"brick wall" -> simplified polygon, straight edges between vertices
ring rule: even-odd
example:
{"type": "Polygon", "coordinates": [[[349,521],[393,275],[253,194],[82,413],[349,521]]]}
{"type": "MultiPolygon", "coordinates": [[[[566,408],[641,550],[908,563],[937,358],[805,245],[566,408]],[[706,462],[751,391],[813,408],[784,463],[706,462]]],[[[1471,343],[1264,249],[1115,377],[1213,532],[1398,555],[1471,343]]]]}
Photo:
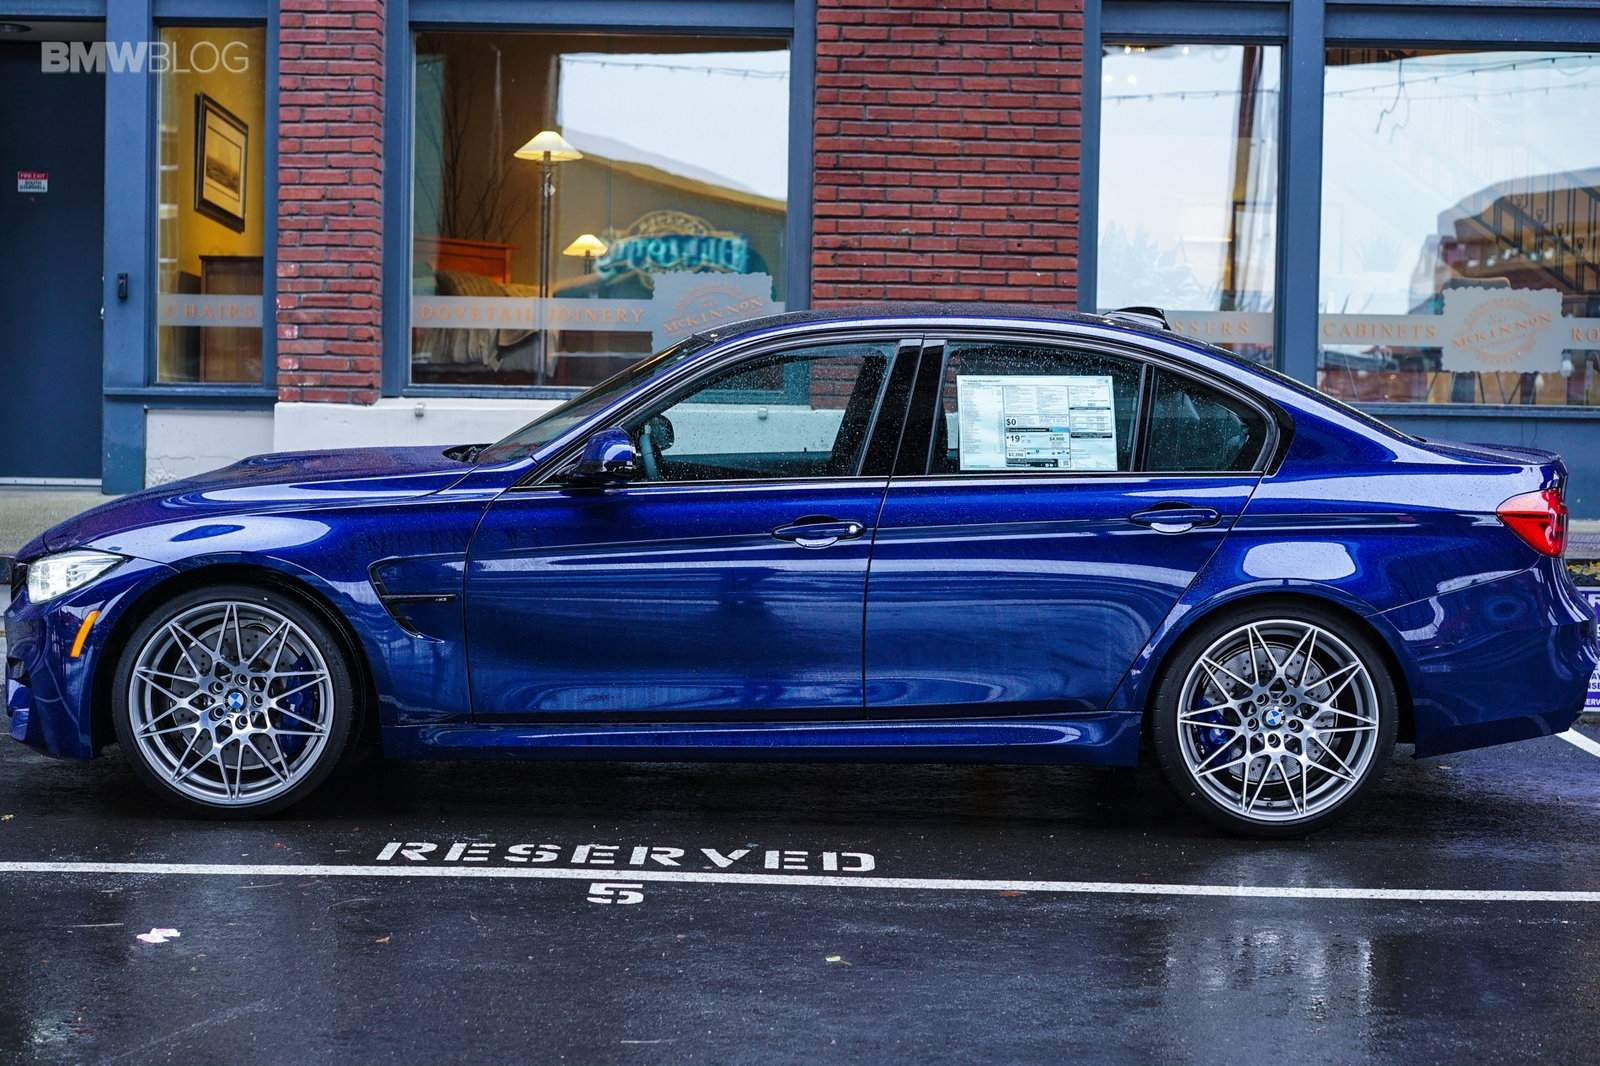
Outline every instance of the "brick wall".
{"type": "Polygon", "coordinates": [[[384,0],[280,0],[280,19],[277,294],[278,393],[280,401],[374,402],[379,394],[381,367],[382,120],[384,0]]]}
{"type": "Polygon", "coordinates": [[[813,301],[819,306],[868,300],[1006,300],[1075,307],[1080,175],[1080,84],[1082,65],[1082,0],[818,0],[813,301]]]}

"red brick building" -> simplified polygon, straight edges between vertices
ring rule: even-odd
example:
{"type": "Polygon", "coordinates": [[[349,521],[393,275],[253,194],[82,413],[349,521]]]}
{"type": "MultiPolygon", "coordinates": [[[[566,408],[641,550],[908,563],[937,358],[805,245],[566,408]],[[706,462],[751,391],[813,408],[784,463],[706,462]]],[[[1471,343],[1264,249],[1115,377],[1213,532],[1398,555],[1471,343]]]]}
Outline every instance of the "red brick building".
{"type": "MultiPolygon", "coordinates": [[[[16,210],[0,214],[4,247],[42,250],[0,290],[0,315],[24,369],[0,404],[0,479],[91,482],[119,492],[271,449],[487,440],[703,325],[790,308],[887,300],[1000,300],[1079,311],[1142,303],[1165,307],[1176,329],[1254,357],[1419,432],[1543,444],[1573,456],[1579,486],[1600,481],[1591,410],[1600,402],[1600,195],[1584,117],[1599,98],[1600,31],[1580,0],[1358,4],[1332,0],[616,0],[186,0],[0,0],[5,99],[50,101],[50,108],[9,107],[0,157],[17,174],[16,210]],[[1511,364],[1472,345],[1462,322],[1507,288],[1546,328],[1511,364]]],[[[822,389],[759,380],[728,402],[730,423],[822,389]]]]}

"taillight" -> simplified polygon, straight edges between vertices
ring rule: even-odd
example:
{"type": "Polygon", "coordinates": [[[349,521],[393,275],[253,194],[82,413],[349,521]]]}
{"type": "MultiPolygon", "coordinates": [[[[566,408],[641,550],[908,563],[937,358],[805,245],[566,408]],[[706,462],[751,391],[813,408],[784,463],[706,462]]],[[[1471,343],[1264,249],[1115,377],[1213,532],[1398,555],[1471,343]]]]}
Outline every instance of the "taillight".
{"type": "Polygon", "coordinates": [[[1498,506],[1497,515],[1504,524],[1538,552],[1549,556],[1563,555],[1567,542],[1568,511],[1560,492],[1552,487],[1541,490],[1515,495],[1498,506]]]}

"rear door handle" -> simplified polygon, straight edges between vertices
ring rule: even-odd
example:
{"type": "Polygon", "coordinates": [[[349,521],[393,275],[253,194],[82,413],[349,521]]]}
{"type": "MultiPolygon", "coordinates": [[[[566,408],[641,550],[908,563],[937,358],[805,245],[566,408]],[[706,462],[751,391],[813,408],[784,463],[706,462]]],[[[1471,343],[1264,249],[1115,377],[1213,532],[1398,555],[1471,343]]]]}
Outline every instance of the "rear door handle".
{"type": "Polygon", "coordinates": [[[853,520],[842,520],[827,516],[806,516],[772,530],[772,537],[792,542],[803,548],[818,549],[828,547],[840,541],[859,538],[865,531],[864,523],[853,520]]]}
{"type": "Polygon", "coordinates": [[[1220,512],[1212,508],[1181,505],[1159,507],[1134,513],[1128,519],[1136,524],[1148,527],[1160,533],[1181,533],[1194,528],[1214,526],[1221,520],[1220,512]]]}

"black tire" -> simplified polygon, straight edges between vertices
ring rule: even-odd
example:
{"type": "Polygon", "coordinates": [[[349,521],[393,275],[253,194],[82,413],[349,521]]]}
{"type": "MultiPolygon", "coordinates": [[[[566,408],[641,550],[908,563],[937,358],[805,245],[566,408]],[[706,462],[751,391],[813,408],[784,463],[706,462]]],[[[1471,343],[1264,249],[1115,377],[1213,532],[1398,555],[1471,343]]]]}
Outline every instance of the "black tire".
{"type": "MultiPolygon", "coordinates": [[[[111,684],[111,715],[116,736],[137,777],[160,798],[190,814],[219,819],[246,819],[270,816],[293,806],[320,788],[348,757],[358,733],[360,692],[345,644],[318,611],[291,594],[261,586],[227,583],[190,590],[160,605],[133,630],[121,651],[111,684]],[[245,797],[211,802],[177,786],[135,736],[133,680],[142,653],[153,639],[162,640],[169,624],[208,606],[228,603],[261,609],[298,627],[297,641],[326,666],[326,690],[316,681],[319,718],[325,714],[318,747],[311,739],[299,741],[304,762],[284,759],[285,740],[273,735],[271,752],[276,753],[285,769],[284,780],[265,787],[278,790],[254,802],[245,797]]],[[[187,719],[204,720],[204,714],[185,707],[182,714],[159,724],[165,732],[170,724],[202,732],[187,719]]],[[[261,754],[267,742],[250,737],[251,750],[262,757],[249,768],[260,776],[272,759],[261,754]]],[[[163,679],[175,694],[186,697],[202,690],[198,684],[163,679]]],[[[244,644],[232,658],[245,659],[251,641],[261,642],[260,629],[251,631],[246,623],[244,644]]],[[[226,748],[216,744],[223,786],[227,785],[226,748]]],[[[212,714],[228,717],[221,698],[214,701],[212,714]]],[[[280,726],[301,725],[279,711],[277,721],[280,726]]],[[[205,644],[189,646],[205,664],[205,644]]],[[[209,749],[219,734],[213,730],[203,742],[209,749]]],[[[239,696],[249,718],[248,694],[239,696]]],[[[172,743],[181,744],[189,732],[182,732],[172,743]]],[[[269,700],[272,683],[263,683],[269,700]]],[[[279,680],[280,691],[293,683],[279,680]]],[[[236,747],[243,753],[246,741],[240,740],[236,747]]],[[[258,713],[271,714],[270,703],[258,713]]]]}
{"type": "Polygon", "coordinates": [[[1307,835],[1349,815],[1378,781],[1394,747],[1400,710],[1399,695],[1379,645],[1369,634],[1337,613],[1304,603],[1268,602],[1227,611],[1200,623],[1162,666],[1154,684],[1149,717],[1150,740],[1166,781],[1192,810],[1228,833],[1255,838],[1291,838],[1307,835]],[[1310,645],[1310,675],[1335,672],[1326,666],[1339,663],[1335,653],[1352,655],[1364,668],[1371,689],[1360,682],[1361,670],[1349,670],[1362,702],[1356,710],[1340,709],[1340,692],[1319,715],[1313,711],[1343,677],[1307,685],[1306,659],[1284,654],[1294,626],[1313,627],[1330,639],[1321,653],[1314,637],[1310,645]],[[1241,676],[1253,661],[1271,673],[1268,663],[1283,664],[1282,690],[1257,684],[1259,677],[1241,676]],[[1239,670],[1219,672],[1213,655],[1234,646],[1243,630],[1249,649],[1246,659],[1230,658],[1239,670]],[[1269,818],[1251,802],[1251,785],[1258,799],[1269,786],[1280,808],[1269,818]],[[1347,736],[1350,744],[1371,745],[1355,766],[1339,757],[1347,736]],[[1315,780],[1330,790],[1312,797],[1320,806],[1307,801],[1308,782],[1315,780]],[[1250,643],[1249,627],[1255,627],[1265,652],[1250,643]],[[1331,733],[1317,730],[1318,722],[1348,727],[1331,733]],[[1296,807],[1293,781],[1301,781],[1303,801],[1296,807]],[[1238,803],[1231,796],[1235,779],[1243,786],[1238,803]],[[1201,714],[1217,721],[1213,726],[1194,721],[1201,714]],[[1185,710],[1184,701],[1206,705],[1185,710]],[[1242,761],[1237,775],[1228,767],[1242,761]],[[1302,686],[1293,685],[1298,670],[1302,686]]]}

